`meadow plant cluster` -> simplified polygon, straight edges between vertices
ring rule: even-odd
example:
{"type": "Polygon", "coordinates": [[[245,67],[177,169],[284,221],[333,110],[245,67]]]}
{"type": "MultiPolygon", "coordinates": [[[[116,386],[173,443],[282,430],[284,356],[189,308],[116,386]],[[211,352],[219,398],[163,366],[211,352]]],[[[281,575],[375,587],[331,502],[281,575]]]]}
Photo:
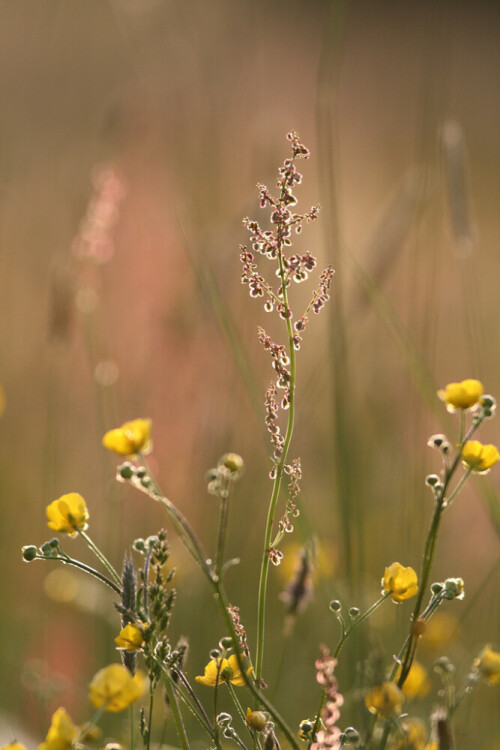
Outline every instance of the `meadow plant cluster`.
{"type": "MultiPolygon", "coordinates": [[[[281,343],[259,327],[258,339],[270,357],[274,375],[265,395],[265,421],[270,443],[270,498],[265,521],[256,607],[256,642],[250,644],[235,594],[228,591],[225,580],[228,569],[241,564],[242,576],[248,576],[244,561],[226,558],[226,541],[229,531],[229,512],[236,484],[244,474],[244,458],[230,451],[206,475],[207,491],[218,500],[219,520],[216,544],[209,553],[191,522],[163,492],[149,468],[147,456],[152,451],[152,420],[141,417],[127,422],[103,435],[103,447],[121,457],[117,478],[161,505],[172,528],[196,563],[214,597],[220,614],[220,638],[201,665],[188,662],[188,640],[171,641],[169,630],[177,596],[174,571],[169,565],[169,529],[134,541],[125,553],[122,570],[118,572],[87,532],[92,516],[83,497],[73,491],[47,504],[48,527],[58,535],[42,544],[23,547],[24,561],[57,561],[94,577],[107,588],[116,609],[116,661],[101,668],[89,683],[89,700],[95,713],[73,718],[62,705],[47,719],[48,731],[38,750],[58,750],[162,746],[165,731],[184,750],[194,746],[220,750],[224,747],[260,750],[349,748],[415,750],[449,750],[454,747],[454,713],[481,681],[493,685],[500,682],[500,653],[487,643],[462,678],[456,677],[454,665],[443,655],[434,664],[442,683],[431,716],[414,716],[412,698],[429,690],[428,674],[416,658],[421,640],[434,617],[451,600],[464,598],[465,584],[460,577],[433,582],[432,570],[442,520],[471,475],[489,472],[500,458],[497,448],[474,439],[483,422],[495,415],[495,399],[485,393],[481,381],[470,379],[447,385],[436,395],[457,418],[457,435],[434,434],[427,443],[436,452],[437,468],[425,481],[434,503],[419,572],[399,561],[389,561],[381,575],[380,596],[364,610],[333,599],[328,616],[334,625],[325,629],[324,644],[317,644],[316,687],[299,674],[294,677],[304,688],[304,715],[290,716],[285,687],[274,702],[272,686],[267,684],[265,637],[271,626],[266,615],[270,565],[281,565],[284,537],[294,531],[302,473],[300,458],[290,456],[295,416],[297,358],[311,313],[318,314],[329,300],[334,271],[330,266],[321,272],[308,304],[298,315],[292,308],[292,286],[306,282],[318,263],[310,251],[291,253],[292,239],[319,216],[318,205],[303,214],[297,213],[295,191],[303,179],[296,165],[310,154],[294,131],[288,135],[291,153],[279,170],[276,194],[259,184],[260,208],[270,211],[269,229],[254,220],[244,219],[251,245],[240,247],[241,281],[270,314],[276,314],[282,327],[281,343]],[[395,605],[404,608],[411,599],[414,607],[407,611],[405,631],[378,669],[365,671],[364,682],[351,694],[341,686],[335,671],[345,642],[379,607],[395,605]],[[81,540],[95,554],[95,567],[77,559],[64,541],[64,535],[81,540]],[[99,734],[99,723],[105,713],[123,714],[123,720],[113,738],[99,734]],[[344,703],[360,702],[363,717],[358,726],[346,726],[341,717],[344,703]],[[228,692],[233,711],[220,710],[221,691],[228,692]],[[331,635],[339,629],[340,635],[336,644],[331,635]]],[[[307,544],[285,594],[288,617],[293,619],[304,609],[310,596],[314,555],[307,544]]],[[[14,740],[2,749],[21,750],[22,746],[14,740]]],[[[88,252],[89,242],[81,244],[80,252],[88,252]]]]}

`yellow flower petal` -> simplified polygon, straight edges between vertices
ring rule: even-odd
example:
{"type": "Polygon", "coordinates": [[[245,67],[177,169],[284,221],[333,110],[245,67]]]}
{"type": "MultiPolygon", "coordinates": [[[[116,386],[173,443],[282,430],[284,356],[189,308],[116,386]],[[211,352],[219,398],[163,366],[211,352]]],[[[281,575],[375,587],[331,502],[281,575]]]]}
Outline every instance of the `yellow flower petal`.
{"type": "Polygon", "coordinates": [[[23,744],[16,741],[13,741],[13,742],[0,746],[0,750],[27,750],[25,746],[23,744]]]}
{"type": "Polygon", "coordinates": [[[383,592],[385,594],[389,593],[394,602],[402,602],[416,595],[418,591],[418,580],[416,572],[410,567],[404,567],[399,562],[395,562],[386,569],[382,580],[383,592]]]}
{"type": "MultiPolygon", "coordinates": [[[[213,687],[218,684],[228,681],[237,686],[243,686],[245,682],[244,678],[239,668],[237,658],[234,653],[229,659],[221,658],[211,660],[206,666],[204,671],[204,675],[195,677],[196,681],[206,686],[213,687]]],[[[246,671],[248,677],[253,671],[253,666],[246,671]]]]}
{"type": "Polygon", "coordinates": [[[92,704],[97,708],[104,706],[107,712],[118,712],[125,709],[142,695],[144,683],[144,677],[138,670],[133,677],[126,667],[120,664],[112,664],[102,669],[96,673],[89,686],[89,698],[92,704]]]}
{"type": "Polygon", "coordinates": [[[489,685],[494,685],[500,683],[500,652],[495,651],[488,645],[486,645],[481,652],[479,656],[474,663],[474,667],[489,685]]]}
{"type": "MultiPolygon", "coordinates": [[[[429,682],[427,671],[420,662],[414,659],[411,666],[405,681],[401,689],[406,699],[410,700],[416,698],[423,698],[429,693],[430,689],[430,680],[429,682]]],[[[399,667],[395,677],[396,682],[401,674],[401,667],[399,667]]]]}
{"type": "Polygon", "coordinates": [[[483,474],[489,472],[493,465],[500,460],[500,454],[496,446],[490,444],[485,445],[478,441],[467,441],[463,447],[462,452],[462,461],[466,467],[475,472],[483,474]]]}
{"type": "Polygon", "coordinates": [[[62,496],[48,505],[46,509],[46,514],[48,519],[48,527],[56,531],[67,533],[71,536],[74,536],[78,530],[83,531],[87,528],[87,523],[89,516],[85,501],[82,496],[77,493],[70,493],[62,496]]]}
{"type": "Polygon", "coordinates": [[[117,646],[121,649],[131,652],[140,649],[144,641],[143,633],[140,627],[136,624],[129,623],[120,630],[119,635],[114,639],[117,646]]]}
{"type": "Polygon", "coordinates": [[[404,700],[404,695],[394,682],[388,681],[376,686],[369,691],[365,697],[365,705],[371,713],[384,717],[388,717],[394,714],[399,714],[401,711],[401,707],[404,700]]]}
{"type": "Polygon", "coordinates": [[[51,725],[48,731],[45,741],[38,746],[38,750],[69,750],[73,741],[76,737],[77,731],[76,727],[65,709],[61,707],[56,710],[52,716],[51,725]]]}
{"type": "Polygon", "coordinates": [[[102,440],[104,447],[121,455],[126,456],[133,456],[140,452],[146,454],[152,449],[151,438],[151,433],[152,423],[150,419],[136,419],[125,423],[120,427],[109,431],[105,434],[102,440]]]}
{"type": "Polygon", "coordinates": [[[469,409],[475,406],[479,402],[484,390],[482,383],[480,381],[472,379],[468,379],[457,383],[450,383],[446,385],[444,389],[437,392],[440,399],[446,403],[448,411],[453,412],[462,409],[469,409]]]}

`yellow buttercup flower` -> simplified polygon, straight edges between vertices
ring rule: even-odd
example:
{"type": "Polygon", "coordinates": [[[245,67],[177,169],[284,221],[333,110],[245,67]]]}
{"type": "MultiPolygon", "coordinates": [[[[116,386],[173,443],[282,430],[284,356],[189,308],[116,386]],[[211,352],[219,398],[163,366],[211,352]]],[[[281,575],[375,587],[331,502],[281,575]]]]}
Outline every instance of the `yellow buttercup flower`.
{"type": "Polygon", "coordinates": [[[84,531],[87,527],[87,523],[89,516],[85,501],[82,496],[77,493],[70,493],[62,496],[48,505],[46,509],[46,513],[48,520],[48,527],[56,531],[67,533],[72,537],[79,531],[84,531]]]}
{"type": "Polygon", "coordinates": [[[486,445],[478,441],[467,441],[463,447],[462,452],[462,460],[465,466],[474,472],[482,474],[488,473],[494,464],[500,460],[500,454],[496,446],[490,444],[486,445]]]}
{"type": "Polygon", "coordinates": [[[143,632],[140,626],[136,624],[128,624],[120,630],[119,635],[114,639],[117,646],[121,649],[130,652],[140,649],[144,642],[143,632]]]}
{"type": "Polygon", "coordinates": [[[150,419],[137,419],[124,423],[121,427],[108,431],[104,436],[102,440],[104,447],[123,456],[133,456],[140,452],[144,454],[149,453],[152,447],[151,438],[151,433],[152,423],[150,419]]]}
{"type": "MultiPolygon", "coordinates": [[[[237,686],[241,686],[245,685],[245,681],[238,664],[237,656],[234,654],[227,659],[223,658],[213,659],[209,662],[205,668],[203,676],[195,676],[196,681],[206,686],[213,687],[218,684],[228,681],[237,686]]],[[[253,666],[246,671],[248,677],[253,671],[253,666]]]]}
{"type": "Polygon", "coordinates": [[[489,685],[494,685],[500,682],[500,653],[493,650],[490,645],[486,645],[483,649],[474,663],[475,668],[489,685]]]}
{"type": "Polygon", "coordinates": [[[402,722],[402,728],[404,732],[404,737],[398,741],[395,747],[395,750],[424,750],[428,734],[427,729],[423,721],[417,718],[409,717],[402,722]]]}
{"type": "Polygon", "coordinates": [[[138,670],[133,677],[126,667],[121,664],[112,664],[98,671],[89,685],[89,698],[92,704],[97,708],[104,706],[107,712],[119,712],[125,709],[142,695],[144,683],[144,677],[138,670]]]}
{"type": "Polygon", "coordinates": [[[401,690],[397,686],[395,682],[388,681],[376,686],[369,691],[365,697],[365,705],[370,712],[379,716],[386,718],[394,714],[399,714],[404,700],[404,696],[401,690]]]}
{"type": "MultiPolygon", "coordinates": [[[[427,671],[420,662],[414,659],[405,681],[401,689],[406,699],[410,700],[416,698],[423,698],[429,693],[430,689],[430,680],[429,682],[427,671]]],[[[399,667],[395,677],[396,682],[401,674],[401,667],[399,667]]]]}
{"type": "Polygon", "coordinates": [[[72,720],[64,708],[61,707],[56,710],[52,716],[51,725],[48,731],[45,741],[38,746],[38,750],[69,750],[77,734],[77,729],[72,720]]]}
{"type": "Polygon", "coordinates": [[[482,383],[480,381],[472,379],[468,379],[457,383],[448,383],[443,390],[438,390],[438,396],[446,405],[448,411],[453,412],[461,409],[466,410],[472,408],[479,402],[484,390],[482,383]]]}
{"type": "Polygon", "coordinates": [[[418,580],[416,572],[410,567],[404,567],[399,562],[395,562],[386,569],[382,580],[383,594],[390,593],[392,599],[396,602],[401,602],[416,595],[418,590],[418,580]]]}
{"type": "Polygon", "coordinates": [[[459,629],[459,623],[457,619],[454,615],[438,611],[427,621],[425,631],[421,639],[421,645],[426,648],[435,650],[439,649],[444,645],[451,641],[457,634],[459,629]]]}
{"type": "Polygon", "coordinates": [[[25,746],[23,744],[16,741],[13,741],[13,742],[0,746],[0,750],[27,750],[25,746]]]}

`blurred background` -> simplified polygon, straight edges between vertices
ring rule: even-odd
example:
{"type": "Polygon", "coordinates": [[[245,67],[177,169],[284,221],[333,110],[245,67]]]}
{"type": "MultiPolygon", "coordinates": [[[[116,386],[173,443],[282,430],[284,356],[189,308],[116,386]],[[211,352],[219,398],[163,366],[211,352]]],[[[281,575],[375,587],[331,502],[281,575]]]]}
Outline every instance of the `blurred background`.
{"type": "MultiPolygon", "coordinates": [[[[499,8],[488,2],[368,2],[205,0],[0,0],[0,376],[5,400],[0,426],[1,513],[0,740],[42,741],[53,710],[64,704],[78,724],[90,717],[86,685],[97,669],[117,658],[113,642],[119,620],[107,591],[82,576],[55,575],[51,563],[22,564],[20,548],[48,540],[45,505],[66,492],[81,492],[90,509],[90,535],[118,568],[132,540],[170,526],[160,507],[114,479],[117,460],[100,446],[103,433],[129,419],[149,416],[154,422],[152,465],[165,492],[192,521],[208,549],[214,548],[218,504],[206,491],[204,475],[228,449],[244,456],[247,467],[232,504],[228,554],[241,556],[241,565],[227,573],[227,587],[254,647],[258,572],[269,495],[269,446],[263,424],[263,398],[274,371],[256,339],[257,324],[282,340],[280,325],[240,284],[239,244],[249,241],[241,222],[246,215],[266,222],[258,206],[256,182],[274,187],[277,168],[289,154],[286,132],[296,128],[313,157],[300,165],[305,183],[297,190],[301,212],[320,202],[321,218],[298,238],[295,252],[309,250],[336,269],[329,306],[310,322],[298,360],[298,410],[291,458],[300,454],[303,466],[300,523],[286,546],[284,564],[271,571],[265,677],[281,711],[295,725],[318,708],[313,668],[320,642],[335,646],[340,630],[327,605],[332,598],[364,608],[377,598],[384,567],[395,560],[418,569],[433,504],[423,477],[442,468],[426,443],[430,433],[446,431],[453,443],[459,428],[434,393],[450,381],[479,377],[489,393],[500,396],[498,205],[500,197],[500,83],[499,8]],[[279,597],[293,571],[297,549],[314,537],[318,553],[314,598],[283,639],[284,606],[279,597]]],[[[433,685],[429,695],[409,706],[410,713],[426,718],[437,701],[433,660],[444,653],[454,661],[459,685],[485,642],[500,646],[498,471],[471,481],[445,518],[432,581],[458,575],[465,580],[466,599],[449,603],[443,623],[420,653],[433,685]]],[[[171,532],[171,558],[179,595],[171,627],[172,638],[189,637],[188,675],[200,674],[223,631],[211,594],[171,532]]],[[[367,712],[355,695],[369,663],[389,664],[407,629],[411,606],[388,606],[345,648],[338,673],[346,704],[340,726],[367,722],[367,712]]],[[[456,715],[457,746],[491,750],[500,746],[499,692],[482,684],[456,715]]],[[[483,442],[500,442],[498,425],[492,420],[481,429],[483,442]]],[[[62,545],[80,559],[92,560],[77,539],[62,545]]],[[[297,315],[309,299],[312,285],[296,289],[297,315]]],[[[209,690],[200,686],[199,695],[209,702],[209,690]]]]}

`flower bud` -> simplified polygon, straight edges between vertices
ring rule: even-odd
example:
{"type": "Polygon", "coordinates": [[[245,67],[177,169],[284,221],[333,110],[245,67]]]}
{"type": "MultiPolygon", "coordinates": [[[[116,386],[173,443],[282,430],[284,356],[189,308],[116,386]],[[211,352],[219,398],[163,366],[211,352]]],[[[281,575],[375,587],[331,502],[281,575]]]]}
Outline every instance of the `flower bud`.
{"type": "Polygon", "coordinates": [[[450,578],[445,580],[444,585],[444,595],[446,599],[451,600],[456,598],[463,599],[465,594],[464,589],[464,583],[463,579],[459,578],[450,578]]]}
{"type": "Polygon", "coordinates": [[[442,583],[438,582],[436,582],[431,585],[431,591],[434,596],[438,595],[442,592],[444,587],[442,583]]]}
{"type": "Polygon", "coordinates": [[[52,557],[56,555],[56,552],[52,544],[52,540],[51,540],[42,544],[40,548],[41,552],[47,557],[52,557]]]}
{"type": "Polygon", "coordinates": [[[117,470],[119,478],[126,481],[130,480],[134,475],[136,470],[134,465],[129,462],[125,462],[118,467],[117,470]]]}
{"type": "Polygon", "coordinates": [[[487,394],[482,396],[480,402],[483,407],[489,409],[494,410],[496,406],[496,401],[494,397],[489,394],[487,394]]]}
{"type": "Polygon", "coordinates": [[[449,658],[445,656],[441,656],[435,661],[434,666],[434,670],[438,672],[442,672],[444,673],[451,674],[455,672],[455,668],[449,658]]]}
{"type": "Polygon", "coordinates": [[[358,731],[354,727],[350,726],[344,730],[341,736],[341,742],[348,742],[352,744],[357,744],[360,740],[360,735],[358,731]]]}
{"type": "Polygon", "coordinates": [[[425,480],[426,484],[430,486],[430,487],[434,487],[436,485],[440,482],[440,477],[436,474],[431,474],[427,476],[425,480]]]}
{"type": "Polygon", "coordinates": [[[340,612],[342,606],[340,601],[338,600],[334,600],[330,602],[329,607],[332,612],[340,612]]]}
{"type": "Polygon", "coordinates": [[[219,658],[220,654],[220,651],[217,649],[212,649],[210,652],[210,658],[215,660],[215,659],[219,658]]]}
{"type": "Polygon", "coordinates": [[[353,619],[354,619],[359,616],[360,612],[359,608],[355,607],[351,607],[349,610],[349,616],[353,619]]]}
{"type": "Polygon", "coordinates": [[[36,546],[32,545],[22,547],[22,555],[25,562],[30,562],[36,558],[38,550],[36,546]]]}
{"type": "Polygon", "coordinates": [[[227,453],[220,459],[219,464],[219,468],[224,468],[232,474],[239,476],[242,472],[244,468],[244,462],[241,456],[235,453],[227,453]]]}
{"type": "Polygon", "coordinates": [[[427,445],[431,447],[435,448],[445,453],[449,451],[450,447],[450,444],[447,438],[444,434],[433,434],[429,439],[427,445]]]}
{"type": "Polygon", "coordinates": [[[222,649],[228,649],[232,647],[233,643],[233,639],[229,636],[224,636],[219,642],[219,647],[222,649]]]}
{"type": "Polygon", "coordinates": [[[263,730],[267,722],[267,718],[263,712],[259,711],[253,711],[248,707],[246,714],[246,719],[249,726],[252,729],[259,732],[263,730]]]}

